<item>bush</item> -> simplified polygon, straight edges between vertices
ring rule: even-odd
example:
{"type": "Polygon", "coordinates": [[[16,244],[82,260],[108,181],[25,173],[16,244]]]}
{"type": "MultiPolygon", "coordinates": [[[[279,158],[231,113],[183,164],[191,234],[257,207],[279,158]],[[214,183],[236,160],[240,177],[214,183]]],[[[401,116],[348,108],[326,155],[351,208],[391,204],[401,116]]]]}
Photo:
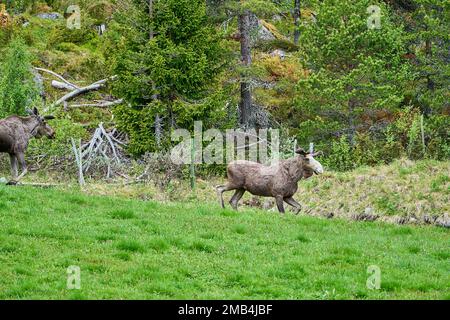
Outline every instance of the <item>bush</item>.
{"type": "Polygon", "coordinates": [[[32,57],[22,39],[18,38],[11,42],[6,52],[5,57],[0,66],[0,118],[13,114],[24,114],[27,107],[30,107],[36,103],[38,99],[38,91],[31,71],[32,67],[31,63],[32,57]]]}
{"type": "Polygon", "coordinates": [[[79,45],[83,44],[93,39],[96,35],[94,30],[86,28],[78,29],[69,29],[64,25],[54,29],[50,37],[48,47],[51,48],[61,43],[71,43],[79,45]]]}
{"type": "Polygon", "coordinates": [[[352,152],[352,148],[348,140],[347,136],[343,135],[340,139],[332,143],[331,152],[325,160],[323,161],[326,166],[334,169],[342,171],[354,169],[356,167],[353,159],[352,152]]]}
{"type": "Polygon", "coordinates": [[[366,133],[357,133],[356,138],[356,143],[353,149],[353,154],[354,166],[357,167],[367,165],[373,166],[385,162],[386,157],[384,151],[383,145],[384,143],[373,138],[370,134],[366,133]]]}
{"type": "Polygon", "coordinates": [[[428,157],[440,160],[446,160],[450,159],[450,135],[449,131],[450,125],[450,117],[447,115],[434,115],[425,119],[425,131],[426,149],[426,153],[428,157]]]}
{"type": "MultiPolygon", "coordinates": [[[[330,168],[341,171],[350,170],[360,166],[367,165],[371,166],[392,161],[405,156],[411,159],[419,159],[428,158],[440,160],[448,160],[450,157],[450,142],[448,128],[450,128],[450,118],[446,115],[433,115],[429,117],[424,117],[423,124],[424,130],[425,150],[422,142],[421,121],[421,115],[418,109],[409,108],[401,111],[396,114],[394,120],[378,135],[368,132],[361,132],[356,134],[353,145],[350,144],[347,136],[343,135],[337,140],[331,141],[331,147],[327,148],[327,145],[317,146],[317,149],[325,147],[325,151],[326,157],[323,162],[330,168]]],[[[313,128],[320,128],[325,131],[318,122],[314,122],[308,127],[313,128]]]]}
{"type": "Polygon", "coordinates": [[[27,154],[27,158],[32,159],[46,159],[40,164],[47,165],[52,165],[72,156],[72,152],[70,138],[74,138],[77,143],[79,139],[83,139],[87,137],[88,133],[86,129],[82,125],[73,123],[69,120],[65,119],[59,119],[51,121],[50,125],[56,132],[56,136],[54,140],[49,140],[45,138],[41,139],[31,139],[27,154]]]}

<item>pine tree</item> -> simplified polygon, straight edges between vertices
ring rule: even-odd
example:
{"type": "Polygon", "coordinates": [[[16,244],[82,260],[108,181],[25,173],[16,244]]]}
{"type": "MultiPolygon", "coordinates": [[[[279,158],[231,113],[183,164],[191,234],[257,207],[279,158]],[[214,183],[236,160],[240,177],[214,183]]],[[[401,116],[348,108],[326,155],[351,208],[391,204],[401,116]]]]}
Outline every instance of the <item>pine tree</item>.
{"type": "Polygon", "coordinates": [[[299,82],[295,103],[299,113],[319,123],[326,119],[329,133],[321,138],[328,138],[337,133],[348,135],[349,141],[353,144],[355,133],[363,125],[361,116],[371,117],[375,110],[386,109],[396,109],[404,99],[403,87],[410,74],[409,64],[402,57],[405,52],[405,37],[402,28],[391,23],[389,8],[381,2],[377,2],[380,13],[379,28],[372,28],[371,10],[367,10],[375,1],[363,0],[344,0],[323,2],[317,7],[316,14],[317,21],[304,24],[300,39],[302,47],[301,54],[304,64],[312,71],[308,78],[299,82]]]}
{"type": "Polygon", "coordinates": [[[450,3],[445,1],[435,0],[421,0],[413,2],[415,3],[408,26],[410,32],[409,37],[409,50],[413,57],[411,61],[417,71],[414,84],[416,101],[424,114],[439,113],[443,111],[445,107],[449,107],[450,65],[449,64],[450,60],[449,56],[450,46],[450,26],[449,15],[450,3]]]}

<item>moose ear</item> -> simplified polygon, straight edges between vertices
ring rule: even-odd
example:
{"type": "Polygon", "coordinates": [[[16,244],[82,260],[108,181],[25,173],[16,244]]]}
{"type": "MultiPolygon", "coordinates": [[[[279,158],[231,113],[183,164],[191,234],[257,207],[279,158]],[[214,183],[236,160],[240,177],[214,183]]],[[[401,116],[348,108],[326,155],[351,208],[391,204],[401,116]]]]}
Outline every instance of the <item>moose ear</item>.
{"type": "Polygon", "coordinates": [[[55,116],[51,115],[48,115],[44,116],[44,119],[47,120],[51,120],[55,119],[55,116]]]}
{"type": "Polygon", "coordinates": [[[38,110],[35,106],[33,109],[33,114],[37,116],[39,115],[39,111],[38,110]]]}
{"type": "Polygon", "coordinates": [[[307,155],[307,151],[306,153],[305,150],[301,148],[298,148],[295,152],[298,154],[305,156],[307,155]]]}

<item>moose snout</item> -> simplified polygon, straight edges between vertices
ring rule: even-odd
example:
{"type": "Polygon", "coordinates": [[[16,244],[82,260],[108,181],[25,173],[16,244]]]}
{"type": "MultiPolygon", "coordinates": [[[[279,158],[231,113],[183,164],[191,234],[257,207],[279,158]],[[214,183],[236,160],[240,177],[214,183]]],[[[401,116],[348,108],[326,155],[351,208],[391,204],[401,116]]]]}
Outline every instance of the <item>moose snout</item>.
{"type": "Polygon", "coordinates": [[[56,136],[56,132],[54,131],[52,132],[48,135],[49,140],[50,139],[55,139],[56,136]]]}

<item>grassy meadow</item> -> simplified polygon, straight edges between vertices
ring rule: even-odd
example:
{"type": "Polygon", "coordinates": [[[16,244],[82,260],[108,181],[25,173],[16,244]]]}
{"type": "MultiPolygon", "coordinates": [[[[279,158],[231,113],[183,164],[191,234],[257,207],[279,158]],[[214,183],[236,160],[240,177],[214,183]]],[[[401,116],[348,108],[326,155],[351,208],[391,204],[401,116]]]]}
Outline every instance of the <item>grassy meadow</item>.
{"type": "Polygon", "coordinates": [[[161,202],[126,199],[122,197],[88,195],[73,187],[65,190],[0,186],[0,299],[262,299],[449,299],[450,268],[449,229],[432,226],[404,226],[379,222],[365,222],[287,214],[283,216],[273,212],[244,208],[237,212],[221,208],[214,203],[176,202],[161,202]],[[79,266],[81,271],[81,289],[67,289],[68,266],[79,266]],[[372,275],[366,271],[370,265],[378,266],[381,272],[381,289],[367,289],[366,281],[372,275]]]}

